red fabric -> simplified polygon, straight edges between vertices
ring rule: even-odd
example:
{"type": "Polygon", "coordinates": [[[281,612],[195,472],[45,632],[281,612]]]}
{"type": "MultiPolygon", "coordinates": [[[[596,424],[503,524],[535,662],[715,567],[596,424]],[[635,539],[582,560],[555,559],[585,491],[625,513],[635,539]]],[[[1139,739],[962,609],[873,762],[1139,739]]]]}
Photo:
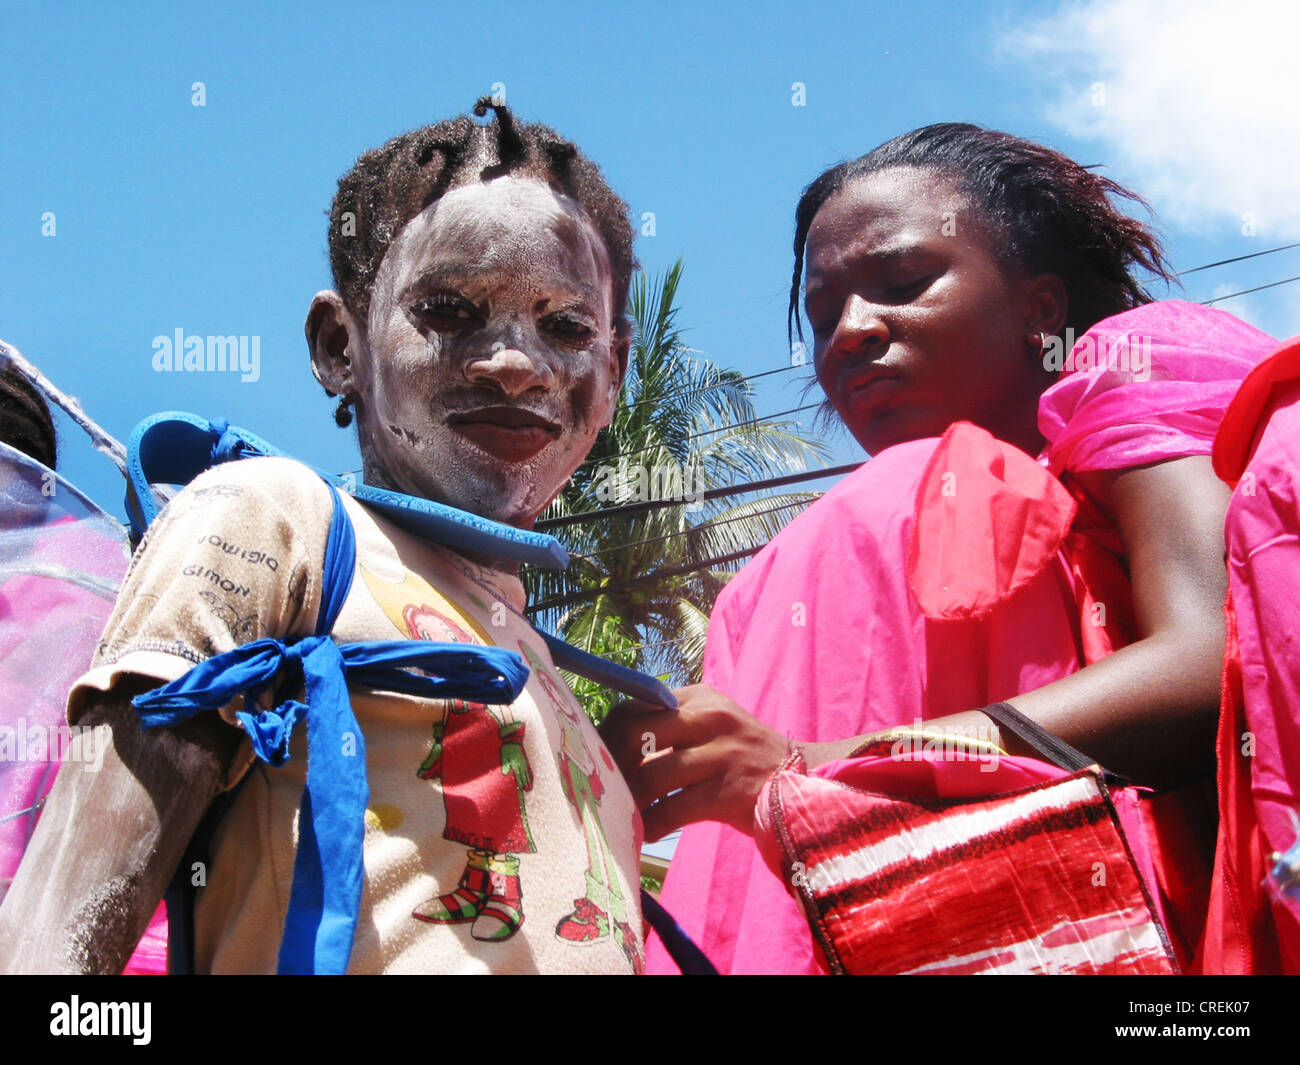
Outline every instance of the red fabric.
{"type": "MultiPolygon", "coordinates": [[[[518,783],[513,773],[502,772],[500,723],[482,703],[455,704],[446,718],[441,773],[446,811],[445,838],[479,849],[499,853],[532,853],[535,849],[524,821],[518,783]]],[[[524,737],[522,723],[511,739],[522,746],[524,737]]]]}
{"type": "Polygon", "coordinates": [[[1295,843],[1294,813],[1300,808],[1300,521],[1300,337],[1286,342],[1248,376],[1229,407],[1214,446],[1215,470],[1235,489],[1225,523],[1229,584],[1227,611],[1229,638],[1224,667],[1218,749],[1220,819],[1213,891],[1199,965],[1206,973],[1300,973],[1300,904],[1268,895],[1265,884],[1273,853],[1285,851],[1295,843]]]}
{"type": "Polygon", "coordinates": [[[1217,739],[1219,794],[1219,829],[1205,935],[1197,962],[1199,972],[1236,975],[1282,972],[1272,914],[1260,887],[1267,872],[1265,849],[1251,796],[1249,759],[1243,754],[1243,736],[1246,731],[1241,658],[1235,617],[1230,594],[1226,604],[1227,642],[1222,683],[1222,707],[1217,739]]]}
{"type": "Polygon", "coordinates": [[[1075,502],[1059,482],[1025,453],[967,422],[957,422],[945,432],[926,467],[916,498],[913,529],[907,560],[908,585],[925,615],[938,620],[980,617],[1035,578],[1051,563],[1075,516],[1075,502]],[[968,505],[971,498],[980,500],[979,505],[968,505]]]}
{"type": "Polygon", "coordinates": [[[1092,773],[1070,774],[1031,759],[1003,759],[991,771],[987,762],[898,762],[888,753],[838,764],[836,772],[807,774],[792,765],[773,777],[760,801],[760,841],[771,840],[764,855],[801,896],[824,957],[833,971],[866,974],[1009,972],[1169,974],[1173,971],[1170,956],[1110,808],[1092,773]],[[903,791],[914,798],[878,792],[901,774],[913,777],[903,791]],[[949,791],[972,791],[976,797],[939,797],[949,791]]]}

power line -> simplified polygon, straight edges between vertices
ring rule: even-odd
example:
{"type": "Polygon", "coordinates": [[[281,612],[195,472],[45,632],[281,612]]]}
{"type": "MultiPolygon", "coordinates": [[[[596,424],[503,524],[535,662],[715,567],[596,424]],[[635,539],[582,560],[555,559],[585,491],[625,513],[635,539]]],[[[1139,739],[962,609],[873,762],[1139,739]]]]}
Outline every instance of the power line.
{"type": "Polygon", "coordinates": [[[1282,280],[1217,297],[1208,300],[1200,301],[1202,305],[1210,305],[1243,295],[1260,291],[1299,281],[1300,275],[1296,275],[1282,280]]]}
{"type": "Polygon", "coordinates": [[[542,601],[527,608],[526,613],[533,614],[580,602],[598,598],[612,591],[627,589],[657,582],[670,577],[681,576],[704,569],[754,555],[763,549],[767,544],[762,544],[753,547],[739,550],[698,562],[656,571],[647,575],[598,589],[579,592],[542,601]]]}
{"type": "MultiPolygon", "coordinates": [[[[852,463],[803,473],[787,475],[707,490],[697,496],[698,501],[707,502],[714,499],[851,473],[860,467],[863,463],[852,463]]],[[[693,500],[656,499],[562,516],[537,522],[535,528],[540,531],[553,529],[579,523],[625,517],[652,510],[689,504],[693,500]]]]}
{"type": "Polygon", "coordinates": [[[728,518],[707,522],[676,532],[621,544],[616,544],[574,557],[588,560],[602,554],[686,536],[708,528],[749,520],[756,517],[796,507],[806,507],[813,501],[805,499],[787,502],[779,506],[769,508],[744,515],[738,515],[728,518]]]}
{"type": "Polygon", "coordinates": [[[659,403],[666,399],[697,390],[702,392],[715,390],[719,388],[731,386],[799,368],[799,364],[792,365],[730,380],[723,381],[698,389],[694,386],[686,386],[674,392],[670,392],[661,397],[640,400],[626,405],[626,409],[631,409],[648,404],[659,403]]]}
{"type": "MultiPolygon", "coordinates": [[[[822,404],[808,404],[796,408],[688,435],[681,438],[679,443],[717,433],[774,420],[788,415],[819,408],[822,404]]],[[[666,444],[651,445],[628,452],[600,458],[590,459],[582,463],[580,468],[599,463],[607,464],[649,451],[667,447],[666,444]]]]}
{"type": "Polygon", "coordinates": [[[1300,242],[1289,244],[1257,252],[1231,258],[1176,272],[1175,276],[1181,277],[1189,274],[1216,267],[1221,266],[1300,247],[1300,242]]]}
{"type": "Polygon", "coordinates": [[[635,650],[642,650],[685,642],[686,640],[699,638],[692,636],[682,636],[671,639],[658,641],[649,643],[632,645],[615,651],[605,652],[587,652],[599,657],[603,657],[615,660],[615,656],[635,650]]]}

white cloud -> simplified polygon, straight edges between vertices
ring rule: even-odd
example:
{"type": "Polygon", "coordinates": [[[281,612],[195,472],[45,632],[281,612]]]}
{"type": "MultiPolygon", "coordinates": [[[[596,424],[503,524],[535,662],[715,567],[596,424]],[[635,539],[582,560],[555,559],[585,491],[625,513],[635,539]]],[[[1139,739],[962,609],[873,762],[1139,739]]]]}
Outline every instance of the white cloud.
{"type": "Polygon", "coordinates": [[[1077,137],[1095,140],[1104,148],[1106,163],[1146,196],[1161,217],[1188,230],[1223,233],[1225,226],[1243,227],[1252,217],[1261,240],[1300,239],[1300,4],[1262,0],[1093,0],[1063,5],[1054,15],[1005,32],[1001,42],[1008,56],[1024,66],[1048,95],[1048,117],[1077,137]]]}

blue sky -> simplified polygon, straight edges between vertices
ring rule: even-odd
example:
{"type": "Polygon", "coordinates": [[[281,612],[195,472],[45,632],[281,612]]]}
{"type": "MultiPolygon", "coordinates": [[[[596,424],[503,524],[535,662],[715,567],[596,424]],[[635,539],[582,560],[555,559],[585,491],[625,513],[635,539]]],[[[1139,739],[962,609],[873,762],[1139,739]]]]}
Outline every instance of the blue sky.
{"type": "MultiPolygon", "coordinates": [[[[654,212],[656,235],[639,239],[638,256],[651,273],[686,258],[680,317],[691,345],[719,363],[753,374],[789,363],[784,328],[793,208],[802,187],[826,166],[917,126],[940,120],[970,120],[1047,142],[1148,194],[1161,220],[1171,259],[1180,269],[1300,239],[1300,198],[1291,191],[1300,143],[1294,90],[1281,80],[1291,68],[1269,52],[1296,38],[1295,16],[1279,5],[1132,2],[717,4],[702,12],[693,4],[454,5],[429,3],[160,4],[7,4],[0,44],[0,331],[119,438],[143,415],[168,407],[226,416],[319,465],[345,470],[359,465],[351,433],[333,427],[330,402],[311,378],[301,324],[312,294],[329,285],[325,215],[337,180],[358,154],[410,128],[464,111],[498,82],[521,117],[553,125],[599,163],[636,218],[654,212]],[[153,371],[153,337],[175,333],[260,336],[260,379],[153,371]],[[204,82],[205,106],[192,106],[193,83],[204,82]],[[54,212],[55,235],[42,236],[43,213],[54,212]],[[806,106],[793,106],[794,82],[804,83],[806,106]]],[[[1300,249],[1190,276],[1185,297],[1198,300],[1300,274],[1300,249]]],[[[65,423],[63,471],[113,512],[120,508],[119,476],[65,423]]],[[[1300,332],[1300,283],[1223,304],[1279,337],[1300,332]]],[[[761,380],[755,404],[761,414],[798,406],[801,381],[794,372],[761,380]]],[[[843,436],[834,439],[838,462],[860,457],[843,436]]]]}

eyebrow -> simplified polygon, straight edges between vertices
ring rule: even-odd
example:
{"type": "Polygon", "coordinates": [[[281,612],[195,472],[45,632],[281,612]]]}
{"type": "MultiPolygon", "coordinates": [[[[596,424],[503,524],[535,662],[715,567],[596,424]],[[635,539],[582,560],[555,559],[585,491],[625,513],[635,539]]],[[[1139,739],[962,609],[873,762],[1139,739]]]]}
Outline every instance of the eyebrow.
{"type": "MultiPolygon", "coordinates": [[[[485,270],[478,264],[449,264],[449,265],[430,267],[420,272],[402,291],[407,294],[439,282],[470,282],[498,276],[500,270],[485,270]]],[[[552,278],[542,281],[545,285],[579,295],[596,302],[600,300],[599,290],[594,286],[584,283],[575,283],[567,279],[552,278]]]]}
{"type": "MultiPolygon", "coordinates": [[[[925,245],[922,241],[908,240],[910,241],[897,241],[879,248],[853,254],[848,261],[853,264],[865,261],[886,263],[904,258],[915,253],[928,251],[925,245]]],[[[804,285],[805,298],[810,287],[819,287],[820,282],[814,279],[815,275],[810,261],[805,274],[804,285]]]]}

